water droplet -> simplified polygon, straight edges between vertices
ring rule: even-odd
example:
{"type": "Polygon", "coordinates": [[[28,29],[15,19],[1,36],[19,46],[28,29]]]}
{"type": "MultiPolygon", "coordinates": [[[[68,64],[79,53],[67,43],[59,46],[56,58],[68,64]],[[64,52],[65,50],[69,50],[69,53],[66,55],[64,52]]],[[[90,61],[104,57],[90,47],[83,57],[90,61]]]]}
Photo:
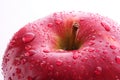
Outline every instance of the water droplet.
{"type": "Polygon", "coordinates": [[[96,39],[96,36],[92,36],[91,39],[94,40],[96,39]]]}
{"type": "Polygon", "coordinates": [[[101,24],[104,28],[106,31],[110,31],[110,28],[108,24],[104,22],[101,22],[101,24]]]}
{"type": "Polygon", "coordinates": [[[120,56],[116,56],[115,59],[116,63],[120,64],[120,56]]]}
{"type": "Polygon", "coordinates": [[[49,71],[53,70],[54,66],[53,68],[53,65],[50,65],[48,68],[48,70],[51,70],[49,71]]]}
{"type": "Polygon", "coordinates": [[[37,53],[35,50],[30,50],[24,54],[26,55],[24,56],[32,56],[37,53]]]}
{"type": "Polygon", "coordinates": [[[79,57],[78,54],[73,54],[73,59],[77,59],[79,57]]]}
{"type": "Polygon", "coordinates": [[[61,61],[63,60],[57,60],[56,63],[56,65],[61,66],[63,62],[61,61]]]}
{"type": "Polygon", "coordinates": [[[112,45],[110,45],[111,50],[112,49],[116,49],[116,46],[112,45]]]}
{"type": "Polygon", "coordinates": [[[73,66],[69,65],[68,64],[68,68],[71,68],[73,66]]]}
{"type": "Polygon", "coordinates": [[[94,55],[89,56],[93,59],[95,59],[97,57],[94,55]]]}
{"type": "Polygon", "coordinates": [[[30,45],[26,45],[25,48],[25,50],[29,50],[33,47],[30,45]]]}
{"type": "Polygon", "coordinates": [[[50,51],[46,49],[44,49],[43,52],[45,53],[49,53],[50,51]]]}
{"type": "Polygon", "coordinates": [[[59,18],[55,20],[55,22],[58,26],[59,25],[62,23],[62,19],[59,18]]]}
{"type": "Polygon", "coordinates": [[[107,54],[109,53],[105,50],[104,49],[103,54],[107,54]]]}
{"type": "Polygon", "coordinates": [[[53,23],[48,23],[48,27],[52,27],[53,25],[53,23]]]}
{"type": "Polygon", "coordinates": [[[14,40],[11,40],[9,46],[12,47],[15,45],[16,40],[12,39],[14,40]]]}
{"type": "Polygon", "coordinates": [[[80,60],[83,62],[85,62],[89,59],[86,57],[80,60]]]}
{"type": "Polygon", "coordinates": [[[40,64],[41,67],[44,68],[46,64],[46,61],[42,61],[40,64]]]}
{"type": "Polygon", "coordinates": [[[10,78],[9,76],[8,80],[12,80],[11,76],[10,78]]]}
{"type": "Polygon", "coordinates": [[[107,37],[110,38],[108,39],[112,41],[116,41],[116,40],[115,36],[107,37]]]}
{"type": "Polygon", "coordinates": [[[116,80],[120,80],[119,76],[117,75],[115,76],[116,80]]]}
{"type": "Polygon", "coordinates": [[[92,41],[91,41],[87,44],[90,46],[94,45],[96,43],[92,41]]]}
{"type": "Polygon", "coordinates": [[[26,59],[22,59],[21,62],[23,64],[24,64],[28,61],[26,59]]]}
{"type": "Polygon", "coordinates": [[[43,59],[47,59],[49,57],[46,55],[47,54],[43,55],[43,59]]]}
{"type": "Polygon", "coordinates": [[[93,48],[89,48],[88,51],[90,52],[94,52],[96,50],[93,48]]]}
{"type": "Polygon", "coordinates": [[[16,57],[14,61],[14,65],[18,66],[19,65],[21,64],[20,60],[21,59],[16,57]]]}
{"type": "Polygon", "coordinates": [[[10,60],[7,56],[4,58],[4,61],[7,65],[8,60],[9,62],[10,60]]]}
{"type": "Polygon", "coordinates": [[[59,72],[56,72],[55,75],[58,76],[59,76],[59,72]]]}
{"type": "Polygon", "coordinates": [[[27,32],[24,36],[23,34],[22,41],[25,43],[31,42],[35,37],[35,34],[30,32],[28,34],[27,32]]]}
{"type": "Polygon", "coordinates": [[[20,68],[16,68],[16,74],[20,74],[21,73],[21,69],[20,68]]]}
{"type": "Polygon", "coordinates": [[[77,59],[79,57],[78,53],[73,53],[73,59],[77,59]]]}
{"type": "Polygon", "coordinates": [[[94,72],[96,75],[100,75],[102,72],[102,67],[98,66],[98,68],[97,66],[94,72]]]}

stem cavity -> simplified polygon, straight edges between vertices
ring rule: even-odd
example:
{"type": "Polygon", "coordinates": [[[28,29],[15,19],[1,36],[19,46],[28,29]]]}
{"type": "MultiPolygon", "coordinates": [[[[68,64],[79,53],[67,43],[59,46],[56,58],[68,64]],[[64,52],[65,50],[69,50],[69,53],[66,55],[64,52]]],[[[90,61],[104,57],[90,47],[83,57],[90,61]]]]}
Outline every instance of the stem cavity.
{"type": "Polygon", "coordinates": [[[77,33],[79,28],[79,24],[77,23],[73,23],[72,28],[71,38],[70,39],[68,45],[69,43],[67,50],[73,50],[77,48],[76,39],[77,33]]]}

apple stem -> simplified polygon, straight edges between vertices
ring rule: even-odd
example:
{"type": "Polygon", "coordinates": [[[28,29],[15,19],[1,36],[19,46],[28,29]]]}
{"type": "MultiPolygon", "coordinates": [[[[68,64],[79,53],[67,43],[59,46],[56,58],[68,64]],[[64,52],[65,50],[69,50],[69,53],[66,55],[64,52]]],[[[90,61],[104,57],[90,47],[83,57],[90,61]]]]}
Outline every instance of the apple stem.
{"type": "Polygon", "coordinates": [[[72,33],[70,43],[69,50],[74,50],[76,47],[76,39],[77,33],[79,26],[79,24],[77,23],[73,23],[72,28],[72,33]]]}

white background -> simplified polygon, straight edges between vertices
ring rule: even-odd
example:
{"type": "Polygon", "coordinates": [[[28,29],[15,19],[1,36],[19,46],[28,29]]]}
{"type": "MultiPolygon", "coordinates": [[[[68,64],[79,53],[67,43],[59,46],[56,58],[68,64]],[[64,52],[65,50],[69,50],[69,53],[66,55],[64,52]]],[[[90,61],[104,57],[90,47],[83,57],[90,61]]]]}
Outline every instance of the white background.
{"type": "MultiPolygon", "coordinates": [[[[37,19],[45,16],[52,13],[52,12],[65,11],[74,11],[72,10],[79,11],[84,11],[89,12],[98,13],[102,15],[107,16],[110,18],[111,18],[116,21],[120,24],[120,0],[0,0],[0,68],[1,68],[2,58],[6,47],[9,41],[12,37],[12,35],[22,27],[29,22],[33,21],[37,19]]],[[[4,80],[2,74],[1,75],[2,70],[0,69],[0,80],[4,80]]]]}

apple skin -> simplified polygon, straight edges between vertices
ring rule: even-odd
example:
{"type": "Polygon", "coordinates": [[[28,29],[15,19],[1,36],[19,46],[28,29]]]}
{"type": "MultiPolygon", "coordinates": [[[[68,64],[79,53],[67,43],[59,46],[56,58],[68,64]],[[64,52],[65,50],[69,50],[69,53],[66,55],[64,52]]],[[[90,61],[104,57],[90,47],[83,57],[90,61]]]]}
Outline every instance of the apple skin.
{"type": "Polygon", "coordinates": [[[97,14],[82,12],[78,11],[80,12],[58,12],[50,15],[46,17],[35,21],[26,25],[17,32],[15,34],[11,40],[5,52],[5,54],[3,58],[2,68],[4,77],[4,80],[120,80],[120,27],[117,23],[110,19],[99,15],[97,14]],[[79,28],[77,32],[76,39],[78,42],[74,45],[77,45],[77,48],[73,49],[67,49],[68,46],[69,48],[69,41],[70,43],[72,33],[71,32],[73,23],[75,22],[79,24],[79,28]]]}

